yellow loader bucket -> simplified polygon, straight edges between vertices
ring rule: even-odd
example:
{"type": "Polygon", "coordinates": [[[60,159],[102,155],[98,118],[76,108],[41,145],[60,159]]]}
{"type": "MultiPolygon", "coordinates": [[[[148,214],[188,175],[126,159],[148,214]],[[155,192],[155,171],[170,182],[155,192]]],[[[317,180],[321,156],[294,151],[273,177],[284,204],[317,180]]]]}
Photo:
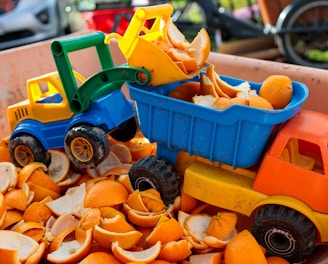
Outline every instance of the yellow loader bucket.
{"type": "Polygon", "coordinates": [[[135,13],[123,37],[116,33],[111,33],[106,36],[105,43],[109,43],[112,38],[117,39],[119,48],[127,60],[128,65],[140,68],[146,68],[151,74],[151,78],[148,85],[159,85],[192,78],[193,76],[185,74],[169,56],[160,48],[151,42],[158,40],[162,40],[166,38],[165,28],[161,23],[165,22],[170,18],[173,11],[172,5],[168,4],[159,5],[137,8],[135,13]],[[154,20],[154,21],[150,29],[145,27],[145,22],[149,20],[154,20]]]}

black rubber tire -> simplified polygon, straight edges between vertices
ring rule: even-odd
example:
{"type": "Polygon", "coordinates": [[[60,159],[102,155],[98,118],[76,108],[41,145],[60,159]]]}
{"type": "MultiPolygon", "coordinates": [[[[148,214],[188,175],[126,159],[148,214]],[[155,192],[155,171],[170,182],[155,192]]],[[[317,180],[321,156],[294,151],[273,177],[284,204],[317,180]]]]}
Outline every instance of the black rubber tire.
{"type": "MultiPolygon", "coordinates": [[[[309,59],[306,54],[310,50],[315,48],[318,49],[322,49],[328,53],[328,48],[327,44],[328,40],[328,31],[317,31],[306,30],[308,31],[283,34],[277,36],[277,44],[280,50],[290,63],[311,67],[328,69],[328,62],[326,61],[322,62],[309,59]]],[[[319,0],[315,1],[303,1],[298,4],[282,19],[278,20],[277,27],[278,32],[285,29],[292,29],[298,26],[298,24],[303,25],[304,23],[309,26],[316,26],[318,25],[324,27],[328,21],[326,14],[328,10],[328,2],[324,0],[319,0]],[[319,20],[320,11],[322,17],[320,21],[319,20]]]]}
{"type": "Polygon", "coordinates": [[[136,134],[137,130],[137,123],[134,117],[129,119],[123,123],[118,127],[111,131],[109,134],[116,140],[124,142],[128,141],[133,138],[136,134]]]}
{"type": "Polygon", "coordinates": [[[108,156],[110,149],[110,144],[107,135],[104,130],[98,127],[87,125],[82,125],[71,128],[68,132],[65,138],[64,145],[65,151],[72,163],[75,168],[85,169],[89,169],[94,168],[104,160],[108,156]]]}
{"type": "Polygon", "coordinates": [[[19,167],[23,167],[29,163],[34,162],[39,162],[43,163],[48,166],[51,158],[50,155],[40,142],[39,140],[32,136],[27,134],[21,134],[11,139],[9,148],[10,152],[10,156],[14,164],[19,167]]]}
{"type": "Polygon", "coordinates": [[[159,191],[160,194],[163,201],[166,205],[172,204],[177,196],[179,196],[180,192],[180,178],[177,172],[173,166],[168,161],[164,159],[160,159],[155,156],[148,156],[138,160],[131,168],[129,172],[129,177],[133,188],[135,189],[144,190],[154,188],[159,191]]]}
{"type": "Polygon", "coordinates": [[[266,205],[259,210],[252,224],[252,232],[259,244],[266,248],[268,254],[277,255],[282,257],[292,263],[297,263],[303,260],[313,252],[317,237],[317,232],[313,223],[301,213],[285,206],[277,205],[266,205]]]}

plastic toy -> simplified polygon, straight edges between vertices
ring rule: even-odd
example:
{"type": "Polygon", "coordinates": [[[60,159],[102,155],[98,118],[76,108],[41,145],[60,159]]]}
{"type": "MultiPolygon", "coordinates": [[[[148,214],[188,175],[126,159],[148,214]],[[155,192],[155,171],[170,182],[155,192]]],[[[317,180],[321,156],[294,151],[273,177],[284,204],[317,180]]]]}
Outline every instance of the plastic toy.
{"type": "MultiPolygon", "coordinates": [[[[300,109],[308,95],[307,86],[293,81],[293,94],[291,102],[282,110],[266,110],[240,105],[234,105],[225,110],[220,111],[169,97],[168,94],[182,82],[180,81],[157,86],[150,86],[127,83],[131,98],[135,100],[140,127],[144,135],[151,141],[157,142],[157,156],[144,157],[133,165],[129,173],[130,181],[135,189],[155,188],[160,191],[163,200],[168,204],[173,203],[181,191],[206,203],[251,217],[252,221],[252,232],[260,244],[264,246],[269,254],[281,256],[292,262],[301,261],[312,253],[316,244],[328,242],[328,208],[326,200],[326,191],[328,187],[326,164],[328,152],[327,147],[328,117],[324,114],[300,109]]],[[[236,85],[244,81],[222,76],[224,80],[232,85],[236,85]]],[[[250,82],[251,88],[258,91],[261,84],[250,82]]],[[[131,53],[131,57],[142,56],[131,53]]],[[[155,10],[151,15],[156,16],[155,10]]],[[[197,81],[197,78],[188,81],[197,81]]],[[[136,15],[140,14],[137,9],[136,15]]]]}
{"type": "Polygon", "coordinates": [[[125,65],[114,67],[108,45],[104,44],[105,35],[100,32],[96,32],[79,37],[54,41],[51,45],[52,54],[57,67],[57,71],[27,81],[27,89],[28,99],[8,107],[8,118],[10,127],[12,131],[10,139],[10,152],[12,159],[17,166],[24,166],[30,162],[37,161],[47,164],[50,160],[48,149],[64,148],[73,164],[79,168],[91,168],[96,166],[108,155],[110,147],[107,133],[118,140],[127,141],[135,135],[137,128],[132,103],[127,100],[120,89],[125,81],[143,83],[149,81],[149,74],[146,70],[133,68],[125,65]],[[69,58],[67,53],[91,47],[95,47],[102,70],[86,79],[72,69],[69,58]]]}
{"type": "Polygon", "coordinates": [[[172,5],[168,4],[164,4],[162,5],[152,6],[136,9],[134,16],[133,16],[129,25],[123,36],[123,37],[117,33],[111,33],[106,36],[105,42],[109,43],[112,38],[117,39],[119,47],[126,59],[127,59],[128,65],[140,68],[146,68],[151,74],[150,85],[158,85],[185,79],[189,79],[193,77],[185,74],[161,48],[160,48],[151,42],[158,40],[164,37],[164,33],[161,29],[161,20],[165,20],[170,17],[173,11],[172,5]],[[154,20],[150,28],[145,28],[145,23],[150,20],[154,20]],[[150,56],[145,56],[145,54],[153,54],[150,56]]]}
{"type": "MultiPolygon", "coordinates": [[[[219,111],[168,97],[168,93],[179,84],[175,83],[156,87],[143,86],[128,84],[130,95],[136,102],[139,121],[143,134],[152,141],[157,141],[158,155],[144,158],[136,162],[130,171],[129,176],[134,188],[145,189],[152,187],[158,189],[167,204],[172,203],[181,190],[187,194],[201,201],[248,216],[253,218],[252,230],[255,237],[269,252],[295,262],[302,260],[312,252],[317,242],[328,242],[328,231],[325,227],[328,222],[328,207],[326,201],[327,177],[325,169],[328,152],[326,135],[328,130],[328,116],[319,113],[300,109],[308,94],[308,90],[304,85],[294,82],[294,89],[292,101],[284,110],[263,110],[240,105],[230,106],[227,110],[219,111]],[[183,176],[183,186],[180,187],[179,175],[183,176]]],[[[225,78],[231,85],[241,80],[225,78]]],[[[258,89],[259,84],[251,83],[252,89],[258,89]]]]}

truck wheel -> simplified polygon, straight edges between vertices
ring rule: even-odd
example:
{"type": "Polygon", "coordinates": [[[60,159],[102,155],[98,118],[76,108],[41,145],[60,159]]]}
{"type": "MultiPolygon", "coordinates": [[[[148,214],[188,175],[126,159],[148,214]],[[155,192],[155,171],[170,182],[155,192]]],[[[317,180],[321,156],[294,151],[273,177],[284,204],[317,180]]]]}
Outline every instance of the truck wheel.
{"type": "Polygon", "coordinates": [[[111,136],[116,140],[124,142],[128,141],[133,138],[136,134],[137,128],[137,124],[135,118],[133,117],[124,122],[119,126],[109,133],[110,135],[111,136]]]}
{"type": "Polygon", "coordinates": [[[11,139],[9,149],[11,158],[14,164],[19,167],[23,167],[29,163],[34,162],[40,162],[45,164],[48,166],[50,162],[50,155],[44,148],[40,141],[34,137],[30,135],[20,135],[11,139]]]}
{"type": "Polygon", "coordinates": [[[259,210],[252,224],[252,232],[258,243],[266,248],[269,254],[280,256],[293,263],[297,263],[307,257],[313,252],[317,237],[316,229],[314,225],[310,220],[300,213],[290,208],[278,205],[267,205],[259,210]]]}
{"type": "Polygon", "coordinates": [[[180,194],[180,179],[178,174],[174,167],[166,160],[158,158],[154,156],[148,156],[138,160],[131,168],[129,172],[129,177],[133,188],[135,189],[144,190],[152,188],[158,190],[164,203],[167,205],[172,204],[177,196],[180,194]]]}
{"type": "Polygon", "coordinates": [[[65,151],[72,163],[75,168],[88,169],[95,168],[99,164],[106,158],[109,153],[110,149],[109,141],[106,134],[104,130],[98,127],[91,126],[87,125],[83,125],[77,126],[69,130],[65,138],[64,145],[65,151]]]}

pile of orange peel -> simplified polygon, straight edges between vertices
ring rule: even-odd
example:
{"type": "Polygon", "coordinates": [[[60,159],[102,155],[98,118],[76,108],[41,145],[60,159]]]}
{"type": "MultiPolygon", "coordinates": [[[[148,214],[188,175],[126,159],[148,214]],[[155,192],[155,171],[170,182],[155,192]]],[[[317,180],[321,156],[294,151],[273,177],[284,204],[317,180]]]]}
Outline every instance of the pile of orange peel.
{"type": "Polygon", "coordinates": [[[236,264],[245,259],[259,263],[269,263],[271,257],[265,257],[265,251],[256,241],[248,230],[237,231],[238,217],[235,212],[228,212],[201,202],[182,192],[175,200],[173,204],[165,205],[159,192],[154,189],[140,190],[132,188],[128,175],[129,169],[138,158],[156,154],[156,144],[150,142],[139,132],[134,139],[124,143],[118,142],[110,138],[112,149],[108,158],[95,169],[77,172],[71,168],[68,158],[62,150],[49,151],[54,158],[48,167],[41,163],[33,162],[22,168],[15,167],[10,160],[8,145],[8,139],[2,139],[0,146],[0,169],[2,173],[0,181],[0,256],[7,263],[38,263],[42,261],[50,263],[151,263],[155,264],[186,263],[217,263],[236,264]],[[245,246],[236,248],[234,244],[241,244],[245,246]]]}

